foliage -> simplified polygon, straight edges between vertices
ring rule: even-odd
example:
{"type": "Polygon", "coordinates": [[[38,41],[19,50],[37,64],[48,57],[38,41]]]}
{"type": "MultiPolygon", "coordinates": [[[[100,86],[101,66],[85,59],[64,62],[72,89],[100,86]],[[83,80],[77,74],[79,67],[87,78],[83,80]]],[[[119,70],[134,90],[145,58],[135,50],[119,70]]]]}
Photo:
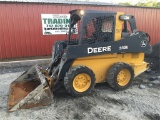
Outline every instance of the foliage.
{"type": "Polygon", "coordinates": [[[155,0],[145,0],[147,1],[142,1],[135,4],[131,4],[131,2],[122,2],[118,3],[121,5],[130,6],[135,6],[148,7],[159,7],[160,9],[160,2],[158,2],[155,0]]]}

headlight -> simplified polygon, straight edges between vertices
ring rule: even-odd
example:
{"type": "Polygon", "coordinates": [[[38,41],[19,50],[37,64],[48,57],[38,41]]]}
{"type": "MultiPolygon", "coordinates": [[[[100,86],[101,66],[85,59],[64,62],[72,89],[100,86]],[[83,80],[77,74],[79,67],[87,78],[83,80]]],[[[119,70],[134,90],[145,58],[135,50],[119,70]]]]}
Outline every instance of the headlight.
{"type": "Polygon", "coordinates": [[[84,10],[80,10],[80,15],[84,16],[82,15],[84,15],[84,10]]]}
{"type": "Polygon", "coordinates": [[[120,18],[120,20],[126,21],[130,19],[132,17],[129,15],[121,15],[120,18]]]}

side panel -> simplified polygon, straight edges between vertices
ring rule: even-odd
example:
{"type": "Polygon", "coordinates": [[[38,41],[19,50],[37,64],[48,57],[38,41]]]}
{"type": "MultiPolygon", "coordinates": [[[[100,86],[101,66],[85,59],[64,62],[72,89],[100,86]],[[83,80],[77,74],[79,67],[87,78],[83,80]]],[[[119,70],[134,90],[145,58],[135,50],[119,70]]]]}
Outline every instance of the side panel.
{"type": "Polygon", "coordinates": [[[84,57],[100,55],[105,54],[122,53],[138,53],[142,52],[145,53],[149,53],[151,51],[151,47],[149,42],[147,38],[145,33],[141,32],[139,32],[129,37],[116,41],[104,42],[100,43],[92,44],[76,45],[68,46],[67,53],[67,58],[70,59],[74,59],[84,57]]]}
{"type": "Polygon", "coordinates": [[[78,65],[83,65],[88,67],[89,68],[95,73],[96,77],[96,83],[106,82],[107,73],[109,69],[113,64],[118,62],[122,62],[130,64],[133,68],[136,76],[141,73],[145,71],[147,69],[147,65],[144,61],[143,63],[144,56],[144,53],[128,53],[124,54],[108,54],[96,56],[87,57],[79,58],[74,61],[72,65],[72,67],[78,65]]]}

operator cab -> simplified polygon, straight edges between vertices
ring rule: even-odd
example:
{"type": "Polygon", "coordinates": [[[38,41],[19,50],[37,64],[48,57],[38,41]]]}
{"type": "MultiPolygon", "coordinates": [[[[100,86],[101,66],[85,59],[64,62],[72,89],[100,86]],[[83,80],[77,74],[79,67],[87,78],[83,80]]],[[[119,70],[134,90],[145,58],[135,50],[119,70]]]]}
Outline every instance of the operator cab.
{"type": "Polygon", "coordinates": [[[137,31],[136,26],[135,20],[134,16],[130,15],[124,15],[124,13],[109,11],[88,10],[83,10],[77,9],[78,10],[73,10],[69,12],[70,14],[70,24],[68,40],[68,45],[87,44],[91,44],[101,42],[105,42],[119,40],[126,37],[130,36],[130,32],[128,31],[128,27],[130,24],[131,31],[132,33],[137,31]],[[126,24],[129,23],[128,25],[126,24]]]}
{"type": "Polygon", "coordinates": [[[71,15],[70,20],[69,39],[68,43],[69,45],[84,44],[90,44],[98,42],[114,41],[114,25],[116,12],[112,12],[91,10],[74,10],[70,12],[71,15]]]}

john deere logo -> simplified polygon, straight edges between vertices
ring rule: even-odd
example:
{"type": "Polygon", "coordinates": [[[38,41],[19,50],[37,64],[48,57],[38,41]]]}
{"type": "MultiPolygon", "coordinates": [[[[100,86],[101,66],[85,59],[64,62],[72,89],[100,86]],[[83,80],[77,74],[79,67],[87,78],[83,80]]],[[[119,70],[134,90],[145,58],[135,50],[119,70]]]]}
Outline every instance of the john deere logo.
{"type": "Polygon", "coordinates": [[[93,47],[88,47],[88,54],[94,53],[98,53],[107,51],[111,51],[111,46],[107,46],[105,47],[99,47],[91,48],[93,47]]]}
{"type": "Polygon", "coordinates": [[[146,47],[147,46],[147,42],[148,41],[145,40],[141,41],[141,45],[140,43],[141,47],[146,47]]]}

